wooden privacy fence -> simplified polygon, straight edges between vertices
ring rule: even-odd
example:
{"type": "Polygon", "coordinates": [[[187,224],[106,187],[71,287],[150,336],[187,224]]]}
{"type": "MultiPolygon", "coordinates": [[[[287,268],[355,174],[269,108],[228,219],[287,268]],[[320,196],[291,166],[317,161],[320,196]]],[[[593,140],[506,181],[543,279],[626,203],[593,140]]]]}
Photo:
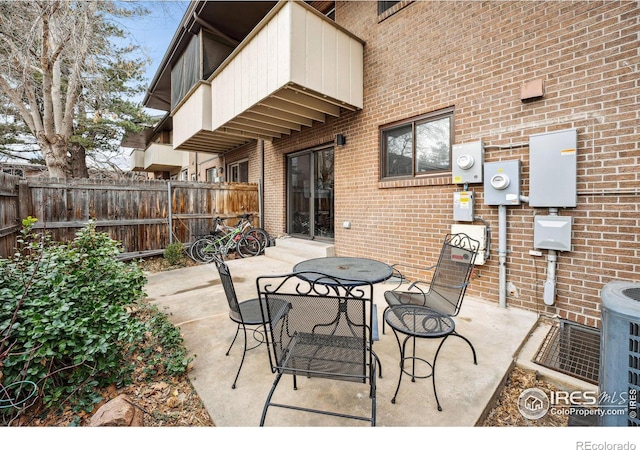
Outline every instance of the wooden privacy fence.
{"type": "Polygon", "coordinates": [[[228,224],[235,224],[237,215],[244,213],[254,213],[254,226],[259,224],[259,201],[257,184],[239,183],[202,183],[183,181],[152,180],[148,181],[72,179],[68,180],[46,179],[31,179],[23,180],[0,173],[0,207],[2,219],[0,226],[0,251],[3,257],[12,254],[23,217],[32,216],[38,218],[35,229],[46,229],[56,241],[67,241],[73,239],[77,230],[85,226],[89,219],[95,219],[99,231],[107,232],[111,238],[121,242],[125,252],[145,252],[164,249],[171,242],[191,243],[196,236],[208,233],[212,229],[214,217],[226,218],[228,224]]]}

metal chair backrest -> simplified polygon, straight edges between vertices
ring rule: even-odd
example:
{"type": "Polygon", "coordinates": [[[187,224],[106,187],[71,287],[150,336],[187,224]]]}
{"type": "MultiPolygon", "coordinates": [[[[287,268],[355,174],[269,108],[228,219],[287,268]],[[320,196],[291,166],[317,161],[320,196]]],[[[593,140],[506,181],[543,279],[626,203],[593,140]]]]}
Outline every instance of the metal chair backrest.
{"type": "Polygon", "coordinates": [[[225,262],[217,256],[213,258],[223,286],[230,310],[231,317],[242,322],[242,317],[240,308],[233,282],[229,269],[225,262]]]}
{"type": "Polygon", "coordinates": [[[373,286],[369,283],[345,286],[346,281],[315,272],[299,272],[286,275],[258,277],[257,284],[265,323],[269,324],[270,334],[269,345],[273,352],[272,365],[274,372],[351,381],[366,382],[372,365],[372,310],[373,286]]]}
{"type": "Polygon", "coordinates": [[[462,232],[455,234],[447,234],[431,281],[428,293],[428,306],[436,311],[453,316],[458,315],[474,266],[480,243],[462,232]]]}

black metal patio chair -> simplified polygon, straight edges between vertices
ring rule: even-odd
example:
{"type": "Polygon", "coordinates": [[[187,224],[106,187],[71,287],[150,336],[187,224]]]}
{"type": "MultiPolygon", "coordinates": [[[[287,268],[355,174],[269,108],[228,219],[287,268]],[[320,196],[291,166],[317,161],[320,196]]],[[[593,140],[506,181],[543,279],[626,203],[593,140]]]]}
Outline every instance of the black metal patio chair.
{"type": "Polygon", "coordinates": [[[232,278],[227,264],[218,256],[213,259],[219,274],[226,296],[229,308],[229,316],[231,320],[237,324],[236,333],[225,355],[228,356],[242,328],[244,336],[244,346],[241,361],[231,388],[235,389],[236,385],[245,357],[247,351],[255,348],[266,342],[266,337],[260,304],[258,298],[254,298],[242,301],[238,301],[232,278]],[[248,331],[251,331],[256,342],[254,346],[248,347],[248,331]]]}
{"type": "MultiPolygon", "coordinates": [[[[384,297],[388,305],[384,312],[383,333],[385,332],[385,324],[390,325],[396,337],[400,351],[400,374],[392,403],[396,402],[403,374],[410,375],[413,382],[417,378],[431,378],[438,411],[442,411],[436,390],[435,369],[438,355],[444,343],[449,336],[457,336],[467,342],[473,352],[473,363],[477,364],[476,351],[469,339],[456,332],[454,317],[458,315],[473,271],[476,256],[479,249],[479,242],[462,233],[446,235],[437,264],[425,269],[432,270],[433,274],[429,282],[417,281],[410,284],[407,290],[403,291],[397,287],[384,293],[384,297]],[[441,339],[432,362],[416,356],[416,339],[441,339]],[[425,362],[431,369],[430,373],[420,376],[416,374],[416,361],[425,362]],[[413,348],[412,353],[407,353],[406,344],[411,339],[413,348]],[[410,369],[404,366],[410,363],[410,369]],[[406,336],[402,340],[400,334],[406,336]]],[[[400,264],[394,266],[401,282],[406,279],[399,269],[400,264]]]]}
{"type": "Polygon", "coordinates": [[[260,423],[263,427],[270,406],[370,422],[371,426],[375,426],[376,416],[376,378],[377,362],[372,352],[373,339],[372,335],[373,287],[371,283],[359,282],[357,286],[345,285],[346,281],[315,272],[299,272],[284,275],[259,277],[256,282],[263,309],[264,321],[269,324],[269,345],[273,372],[277,374],[265,403],[260,423]],[[296,391],[298,387],[297,377],[330,379],[336,382],[355,382],[368,384],[371,403],[371,413],[367,416],[335,411],[315,405],[300,406],[304,401],[288,404],[272,402],[272,398],[281,379],[284,374],[293,375],[293,387],[296,391]]]}
{"type": "MultiPolygon", "coordinates": [[[[437,264],[424,268],[433,272],[430,281],[413,281],[406,290],[399,290],[400,284],[395,288],[385,292],[384,297],[388,306],[384,312],[391,307],[401,305],[414,305],[423,306],[442,314],[452,317],[457,316],[462,305],[466,290],[469,285],[480,243],[463,233],[446,234],[437,264]]],[[[399,267],[412,267],[400,263],[393,266],[399,275],[400,280],[406,280],[399,267]]],[[[455,332],[451,333],[461,338],[469,344],[473,352],[474,362],[476,361],[475,349],[469,340],[455,332]]],[[[383,321],[383,335],[385,332],[385,321],[383,321]]]]}

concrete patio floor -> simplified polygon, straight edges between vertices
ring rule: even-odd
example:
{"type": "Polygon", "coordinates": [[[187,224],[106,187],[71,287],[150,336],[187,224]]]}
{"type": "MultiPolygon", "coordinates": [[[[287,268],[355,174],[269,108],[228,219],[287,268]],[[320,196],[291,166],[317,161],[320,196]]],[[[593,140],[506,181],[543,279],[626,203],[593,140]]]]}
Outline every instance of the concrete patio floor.
{"type": "MultiPolygon", "coordinates": [[[[375,342],[374,349],[381,361],[383,377],[377,380],[377,427],[474,426],[481,418],[493,395],[512,366],[515,356],[536,326],[536,313],[515,308],[501,308],[495,304],[471,297],[466,298],[456,322],[457,331],[471,340],[477,352],[478,364],[474,366],[469,346],[460,339],[448,339],[439,356],[436,381],[443,412],[437,410],[430,379],[412,381],[404,376],[396,404],[391,403],[399,376],[399,348],[390,328],[382,335],[381,323],[384,306],[383,292],[393,286],[390,282],[376,285],[374,294],[380,326],[380,340],[375,342]]],[[[228,318],[228,306],[215,266],[211,264],[148,275],[147,298],[168,314],[172,322],[181,328],[186,348],[196,356],[190,379],[217,427],[258,426],[265,400],[275,377],[270,370],[266,347],[262,346],[248,352],[235,390],[230,388],[242,355],[242,342],[236,342],[229,356],[224,356],[235,332],[235,324],[228,318]]],[[[322,379],[300,380],[297,392],[292,389],[291,377],[285,377],[278,387],[274,400],[342,411],[351,414],[366,414],[370,407],[367,385],[355,383],[337,383],[322,379]]],[[[256,297],[255,279],[260,275],[285,273],[292,269],[292,264],[264,256],[228,261],[239,300],[256,297]]],[[[365,422],[320,415],[270,408],[265,426],[369,426],[365,422]]],[[[419,340],[419,354],[432,360],[438,340],[419,340]]]]}

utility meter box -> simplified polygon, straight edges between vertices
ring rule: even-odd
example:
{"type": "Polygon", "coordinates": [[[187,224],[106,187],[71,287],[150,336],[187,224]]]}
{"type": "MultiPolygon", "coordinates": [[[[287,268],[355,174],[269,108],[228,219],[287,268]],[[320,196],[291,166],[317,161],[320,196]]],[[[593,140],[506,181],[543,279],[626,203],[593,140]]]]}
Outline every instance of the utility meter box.
{"type": "Polygon", "coordinates": [[[453,216],[455,221],[473,222],[474,210],[474,197],[473,192],[469,191],[463,191],[459,192],[454,192],[454,207],[453,216]]]}
{"type": "Polygon", "coordinates": [[[512,160],[510,161],[503,161],[487,163],[484,164],[484,201],[485,205],[520,205],[520,180],[521,164],[520,160],[512,160]]]}
{"type": "Polygon", "coordinates": [[[482,141],[462,144],[454,144],[452,150],[452,178],[454,184],[479,183],[483,182],[484,146],[482,141]]]}
{"type": "Polygon", "coordinates": [[[487,233],[486,226],[482,225],[454,224],[451,227],[451,234],[463,233],[467,234],[471,238],[477,240],[479,243],[479,249],[475,261],[475,265],[483,265],[489,257],[487,247],[487,233]]]}
{"type": "Polygon", "coordinates": [[[577,203],[577,129],[572,129],[531,135],[529,139],[530,159],[530,171],[529,204],[533,207],[575,207],[577,203]]]}
{"type": "Polygon", "coordinates": [[[571,239],[572,227],[572,217],[562,216],[535,216],[534,223],[534,247],[540,249],[546,249],[562,251],[572,251],[571,239]]]}

